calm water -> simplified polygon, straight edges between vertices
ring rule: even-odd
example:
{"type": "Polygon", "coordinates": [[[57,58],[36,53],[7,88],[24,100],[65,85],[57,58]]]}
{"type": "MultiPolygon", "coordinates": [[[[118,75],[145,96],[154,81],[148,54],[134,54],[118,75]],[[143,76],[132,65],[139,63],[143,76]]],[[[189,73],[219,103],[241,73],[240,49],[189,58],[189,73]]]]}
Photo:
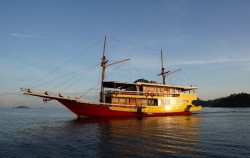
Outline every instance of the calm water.
{"type": "Polygon", "coordinates": [[[130,118],[116,119],[86,118],[78,119],[66,109],[0,109],[0,157],[82,157],[250,157],[250,108],[239,108],[235,109],[227,108],[204,108],[203,111],[191,116],[179,116],[146,118],[130,118]]]}

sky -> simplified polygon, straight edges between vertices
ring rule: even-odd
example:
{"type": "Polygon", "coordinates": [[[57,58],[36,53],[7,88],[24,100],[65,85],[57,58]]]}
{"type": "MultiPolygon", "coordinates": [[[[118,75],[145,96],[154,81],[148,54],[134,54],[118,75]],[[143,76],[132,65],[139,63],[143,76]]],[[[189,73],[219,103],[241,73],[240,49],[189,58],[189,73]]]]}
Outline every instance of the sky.
{"type": "Polygon", "coordinates": [[[182,70],[167,77],[167,83],[173,85],[190,85],[199,86],[197,92],[200,99],[206,100],[218,98],[241,92],[250,93],[250,0],[244,0],[125,0],[73,0],[44,0],[40,1],[28,0],[1,0],[0,5],[0,107],[9,107],[19,105],[29,105],[42,104],[41,99],[18,94],[20,87],[39,89],[73,94],[77,93],[87,98],[94,94],[98,94],[101,76],[100,59],[102,55],[104,36],[107,35],[107,44],[106,55],[110,63],[123,59],[130,58],[127,62],[108,67],[105,80],[132,82],[139,78],[162,82],[160,77],[156,75],[161,72],[160,53],[162,49],[165,69],[173,71],[181,68],[182,70]]]}

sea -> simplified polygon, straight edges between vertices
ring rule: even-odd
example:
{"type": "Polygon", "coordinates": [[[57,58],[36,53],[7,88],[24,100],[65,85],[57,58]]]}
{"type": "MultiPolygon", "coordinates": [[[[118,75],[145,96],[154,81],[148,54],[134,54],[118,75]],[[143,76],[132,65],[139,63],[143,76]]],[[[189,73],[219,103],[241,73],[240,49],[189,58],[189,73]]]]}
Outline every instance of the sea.
{"type": "Polygon", "coordinates": [[[58,158],[95,157],[105,158],[112,157],[174,157],[178,158],[195,157],[200,158],[205,157],[238,158],[245,158],[250,157],[250,108],[203,108],[203,110],[190,116],[176,116],[158,117],[136,118],[90,118],[88,117],[78,118],[65,108],[55,108],[5,109],[0,109],[0,158],[13,158],[17,157],[26,158],[54,157],[58,158]]]}

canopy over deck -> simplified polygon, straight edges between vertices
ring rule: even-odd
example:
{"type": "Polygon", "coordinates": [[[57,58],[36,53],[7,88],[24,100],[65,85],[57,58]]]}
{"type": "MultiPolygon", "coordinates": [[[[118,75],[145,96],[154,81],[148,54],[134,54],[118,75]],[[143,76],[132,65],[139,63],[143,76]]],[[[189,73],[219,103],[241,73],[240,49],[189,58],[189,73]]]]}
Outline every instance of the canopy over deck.
{"type": "Polygon", "coordinates": [[[165,87],[177,89],[182,89],[180,90],[185,91],[194,90],[198,88],[199,87],[189,86],[181,86],[167,85],[155,83],[139,82],[134,83],[126,82],[109,81],[104,81],[103,84],[104,87],[107,88],[117,88],[121,89],[131,86],[135,86],[139,85],[144,86],[150,86],[161,87],[165,87]]]}

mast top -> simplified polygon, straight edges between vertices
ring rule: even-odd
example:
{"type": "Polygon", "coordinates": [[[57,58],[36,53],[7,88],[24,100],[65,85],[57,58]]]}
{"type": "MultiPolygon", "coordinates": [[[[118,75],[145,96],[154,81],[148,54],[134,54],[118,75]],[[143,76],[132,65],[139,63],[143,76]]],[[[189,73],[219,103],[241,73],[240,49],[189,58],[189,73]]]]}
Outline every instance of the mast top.
{"type": "Polygon", "coordinates": [[[165,72],[165,69],[163,65],[163,58],[162,49],[161,52],[161,63],[162,69],[160,70],[162,70],[160,74],[157,75],[160,76],[161,74],[163,81],[164,86],[166,84],[165,80],[167,75],[170,71],[165,72]]]}
{"type": "Polygon", "coordinates": [[[101,84],[100,98],[100,102],[102,103],[105,102],[104,97],[104,88],[103,84],[105,77],[105,73],[106,67],[122,62],[129,60],[131,59],[126,59],[119,61],[113,63],[107,64],[108,63],[108,59],[107,61],[105,54],[106,50],[106,34],[104,38],[104,43],[103,52],[101,60],[102,73],[101,84]]]}
{"type": "Polygon", "coordinates": [[[181,70],[182,69],[178,69],[174,71],[170,72],[170,70],[165,72],[165,69],[163,65],[163,54],[161,49],[161,62],[162,70],[160,74],[157,75],[160,76],[161,75],[163,79],[163,83],[165,86],[166,82],[165,79],[166,81],[166,76],[167,76],[181,70]]]}

